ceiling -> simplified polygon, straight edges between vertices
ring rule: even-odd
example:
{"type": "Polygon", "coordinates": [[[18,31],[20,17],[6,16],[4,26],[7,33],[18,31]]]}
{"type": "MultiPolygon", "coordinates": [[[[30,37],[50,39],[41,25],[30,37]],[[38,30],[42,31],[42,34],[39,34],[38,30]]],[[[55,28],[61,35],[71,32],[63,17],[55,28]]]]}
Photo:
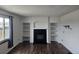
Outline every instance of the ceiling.
{"type": "Polygon", "coordinates": [[[0,5],[0,8],[9,12],[14,13],[18,15],[25,16],[61,16],[76,10],[79,9],[79,6],[77,5],[0,5]]]}

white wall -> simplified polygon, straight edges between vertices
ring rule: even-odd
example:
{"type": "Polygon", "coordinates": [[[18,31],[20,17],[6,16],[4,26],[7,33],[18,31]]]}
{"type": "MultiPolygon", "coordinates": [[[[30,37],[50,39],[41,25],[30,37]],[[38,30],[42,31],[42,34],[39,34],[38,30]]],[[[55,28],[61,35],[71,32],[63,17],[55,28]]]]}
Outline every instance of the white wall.
{"type": "Polygon", "coordinates": [[[33,37],[33,30],[36,29],[47,29],[47,42],[50,43],[50,41],[48,39],[48,17],[26,17],[24,21],[25,22],[29,22],[30,24],[30,43],[33,43],[34,42],[33,37]],[[34,26],[35,24],[35,28],[34,26]]]}
{"type": "Polygon", "coordinates": [[[50,17],[47,17],[43,16],[45,17],[41,16],[35,16],[31,17],[27,17],[21,22],[29,22],[30,24],[30,43],[31,43],[35,42],[33,40],[33,29],[42,29],[47,29],[47,43],[50,43],[51,42],[50,35],[50,28],[49,23],[53,22],[54,23],[58,23],[59,18],[57,17],[52,17],[48,18],[50,17]],[[34,28],[34,24],[35,24],[35,28],[34,28]]]}
{"type": "Polygon", "coordinates": [[[60,20],[58,29],[59,31],[58,32],[58,36],[57,41],[61,43],[73,53],[79,53],[79,10],[72,12],[68,14],[61,17],[61,22],[60,20]],[[68,29],[64,28],[64,25],[71,25],[69,26],[73,29],[68,29]]]}
{"type": "Polygon", "coordinates": [[[58,24],[60,20],[60,17],[50,17],[50,23],[57,23],[58,24]]]}
{"type": "MultiPolygon", "coordinates": [[[[0,15],[9,15],[13,16],[13,42],[14,46],[15,46],[22,41],[22,29],[21,25],[22,25],[20,21],[21,19],[21,17],[7,12],[2,10],[0,10],[0,15]]],[[[6,42],[0,45],[0,53],[6,53],[13,48],[8,49],[8,42],[6,42]]]]}

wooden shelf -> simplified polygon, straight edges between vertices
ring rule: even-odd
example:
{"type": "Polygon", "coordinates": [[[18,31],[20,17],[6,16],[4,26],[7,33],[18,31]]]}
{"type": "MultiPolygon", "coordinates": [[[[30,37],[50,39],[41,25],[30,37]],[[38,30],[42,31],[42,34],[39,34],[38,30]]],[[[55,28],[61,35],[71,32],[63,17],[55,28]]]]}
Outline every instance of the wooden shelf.
{"type": "Polygon", "coordinates": [[[50,23],[50,27],[51,35],[51,40],[55,40],[56,36],[57,36],[56,33],[57,32],[56,27],[57,26],[56,23],[50,23]]]}
{"type": "Polygon", "coordinates": [[[30,32],[30,29],[25,29],[22,31],[26,32],[30,32]]]}
{"type": "Polygon", "coordinates": [[[23,23],[23,41],[31,40],[30,39],[30,23],[23,23]]]}
{"type": "Polygon", "coordinates": [[[23,41],[29,41],[30,37],[23,36],[23,41]]]}

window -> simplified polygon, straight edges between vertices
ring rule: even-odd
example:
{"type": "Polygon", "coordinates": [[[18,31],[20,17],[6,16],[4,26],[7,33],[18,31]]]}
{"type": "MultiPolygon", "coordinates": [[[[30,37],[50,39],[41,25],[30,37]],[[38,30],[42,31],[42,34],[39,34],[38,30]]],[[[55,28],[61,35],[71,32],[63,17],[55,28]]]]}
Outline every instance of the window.
{"type": "Polygon", "coordinates": [[[11,48],[13,45],[13,17],[12,16],[6,17],[1,17],[0,15],[0,44],[2,44],[2,42],[8,41],[8,48],[11,48]]]}
{"type": "Polygon", "coordinates": [[[9,18],[5,18],[5,39],[9,39],[10,37],[10,23],[9,18]]]}
{"type": "Polygon", "coordinates": [[[0,41],[2,41],[10,38],[10,22],[9,17],[5,18],[7,17],[0,17],[0,41]]]}
{"type": "Polygon", "coordinates": [[[3,20],[3,19],[4,18],[0,17],[0,41],[4,40],[4,28],[3,23],[4,25],[3,20]]]}

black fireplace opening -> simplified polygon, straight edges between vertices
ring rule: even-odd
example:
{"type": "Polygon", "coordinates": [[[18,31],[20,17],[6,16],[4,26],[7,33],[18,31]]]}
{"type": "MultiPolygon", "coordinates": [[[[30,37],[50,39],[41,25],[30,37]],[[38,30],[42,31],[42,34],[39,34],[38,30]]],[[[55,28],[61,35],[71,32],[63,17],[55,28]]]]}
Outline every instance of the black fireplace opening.
{"type": "Polygon", "coordinates": [[[46,34],[47,36],[46,31],[47,33],[46,29],[34,29],[34,44],[46,44],[46,39],[47,41],[46,34]]]}

